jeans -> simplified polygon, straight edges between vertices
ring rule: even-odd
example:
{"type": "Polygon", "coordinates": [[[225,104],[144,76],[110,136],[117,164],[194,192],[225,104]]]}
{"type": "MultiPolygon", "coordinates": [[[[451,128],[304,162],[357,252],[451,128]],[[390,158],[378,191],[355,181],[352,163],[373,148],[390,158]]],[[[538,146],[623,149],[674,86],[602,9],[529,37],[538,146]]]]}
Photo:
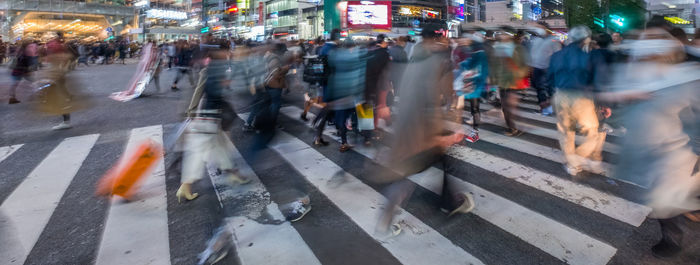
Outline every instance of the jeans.
{"type": "Polygon", "coordinates": [[[279,111],[281,107],[281,104],[282,88],[266,88],[267,92],[269,96],[270,102],[269,108],[272,119],[273,124],[276,124],[277,119],[279,111]]]}
{"type": "Polygon", "coordinates": [[[347,131],[346,122],[353,110],[354,109],[345,109],[343,110],[339,110],[335,111],[335,120],[334,120],[338,133],[341,138],[342,144],[347,144],[347,131]]]}
{"type": "Polygon", "coordinates": [[[597,160],[602,160],[602,150],[606,134],[598,131],[599,122],[596,113],[594,101],[580,92],[574,91],[559,90],[554,97],[555,109],[557,113],[557,128],[560,134],[559,142],[563,153],[569,166],[577,168],[581,166],[581,158],[597,160]],[[585,141],[577,147],[575,143],[576,130],[577,124],[581,132],[585,137],[585,141]]]}

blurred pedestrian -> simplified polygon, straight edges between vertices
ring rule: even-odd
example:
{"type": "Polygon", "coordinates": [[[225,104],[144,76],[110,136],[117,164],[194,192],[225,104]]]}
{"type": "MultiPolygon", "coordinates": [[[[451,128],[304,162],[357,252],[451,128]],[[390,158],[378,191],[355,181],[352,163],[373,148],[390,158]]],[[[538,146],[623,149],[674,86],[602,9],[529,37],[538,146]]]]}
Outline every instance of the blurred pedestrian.
{"type": "Polygon", "coordinates": [[[515,123],[516,117],[515,113],[519,99],[519,92],[529,87],[528,80],[530,69],[527,64],[528,55],[526,49],[520,44],[515,42],[513,29],[505,26],[497,37],[498,41],[493,46],[494,50],[495,62],[493,66],[494,78],[493,82],[498,86],[500,94],[502,109],[507,129],[504,135],[513,137],[521,135],[523,132],[517,128],[515,123]]]}
{"type": "Polygon", "coordinates": [[[547,74],[550,81],[556,90],[554,98],[554,107],[557,114],[557,128],[560,134],[559,142],[566,159],[565,169],[570,175],[575,176],[585,167],[598,167],[601,159],[602,146],[598,140],[606,134],[598,131],[599,123],[596,108],[591,94],[593,83],[594,71],[588,47],[591,40],[591,30],[584,26],[578,26],[571,29],[569,33],[570,44],[554,54],[551,59],[547,74]],[[586,137],[585,141],[577,147],[575,142],[576,128],[586,137]]]}
{"type": "Polygon", "coordinates": [[[422,29],[423,41],[415,45],[413,56],[404,76],[406,85],[402,89],[402,96],[398,106],[397,120],[395,124],[395,133],[384,161],[393,172],[378,172],[377,180],[392,182],[384,191],[387,201],[380,217],[377,230],[381,234],[398,234],[399,230],[393,220],[397,209],[411,194],[415,185],[407,177],[424,171],[436,163],[442,163],[444,167],[441,208],[451,216],[457,213],[465,213],[473,210],[474,202],[470,194],[457,188],[447,174],[446,161],[444,153],[449,146],[462,140],[464,134],[448,132],[445,113],[441,108],[441,87],[452,89],[452,67],[450,63],[450,53],[446,38],[441,33],[440,26],[429,24],[422,29]]]}
{"type": "Polygon", "coordinates": [[[10,66],[13,83],[10,88],[9,93],[9,104],[16,104],[21,102],[16,98],[16,89],[20,84],[23,79],[29,82],[34,81],[30,79],[31,70],[30,72],[31,62],[32,59],[28,50],[29,45],[33,43],[31,40],[25,40],[20,43],[18,48],[16,49],[12,65],[10,66]]]}
{"type": "Polygon", "coordinates": [[[541,22],[533,29],[536,34],[531,41],[531,46],[530,53],[531,57],[530,62],[532,69],[531,83],[533,88],[537,91],[537,95],[538,103],[540,107],[540,111],[542,115],[549,116],[553,114],[553,109],[550,102],[555,90],[547,81],[547,70],[551,56],[562,48],[559,39],[551,34],[551,30],[546,22],[541,22]]]}
{"type": "Polygon", "coordinates": [[[661,240],[652,247],[652,255],[661,258],[671,258],[682,251],[684,234],[682,214],[700,210],[700,145],[700,127],[700,94],[697,90],[700,85],[700,65],[696,62],[684,62],[685,54],[683,45],[675,39],[664,29],[657,27],[648,27],[640,36],[639,40],[629,41],[629,54],[632,61],[614,81],[611,92],[599,94],[599,99],[618,103],[626,103],[626,109],[623,120],[628,132],[622,143],[616,175],[619,178],[647,188],[644,197],[646,203],[652,210],[649,217],[660,220],[661,240]]]}

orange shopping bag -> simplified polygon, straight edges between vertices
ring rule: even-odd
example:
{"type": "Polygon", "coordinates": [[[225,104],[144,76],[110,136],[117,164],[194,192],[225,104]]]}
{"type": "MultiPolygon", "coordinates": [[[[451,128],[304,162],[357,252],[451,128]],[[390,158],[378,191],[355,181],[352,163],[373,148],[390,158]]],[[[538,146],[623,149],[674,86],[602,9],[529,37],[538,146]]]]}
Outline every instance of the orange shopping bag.
{"type": "Polygon", "coordinates": [[[118,195],[125,198],[130,198],[137,189],[139,182],[146,177],[150,170],[161,157],[162,159],[163,150],[161,145],[151,140],[147,140],[139,145],[134,151],[129,154],[125,154],[123,158],[112,168],[108,171],[98,184],[96,194],[104,196],[114,195],[118,195]]]}

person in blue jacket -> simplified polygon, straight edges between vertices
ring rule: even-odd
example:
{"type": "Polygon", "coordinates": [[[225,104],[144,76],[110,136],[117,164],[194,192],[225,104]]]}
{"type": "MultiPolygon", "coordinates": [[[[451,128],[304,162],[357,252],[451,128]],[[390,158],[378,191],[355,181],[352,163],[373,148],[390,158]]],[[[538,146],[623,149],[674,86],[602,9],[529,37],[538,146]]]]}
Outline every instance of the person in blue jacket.
{"type": "MultiPolygon", "coordinates": [[[[468,34],[468,38],[471,40],[470,49],[470,56],[465,60],[459,63],[458,73],[454,77],[461,78],[463,71],[471,71],[474,73],[466,80],[457,80],[470,88],[460,87],[454,87],[457,97],[463,97],[463,102],[469,102],[469,109],[473,119],[471,124],[473,131],[467,135],[466,140],[470,142],[474,142],[478,140],[478,127],[480,123],[480,116],[479,103],[480,98],[485,91],[488,74],[488,58],[484,49],[484,37],[479,33],[468,34]]],[[[462,103],[457,105],[462,108],[462,103]]],[[[462,102],[461,98],[457,101],[462,102]]],[[[466,103],[463,107],[466,108],[466,103]]]]}

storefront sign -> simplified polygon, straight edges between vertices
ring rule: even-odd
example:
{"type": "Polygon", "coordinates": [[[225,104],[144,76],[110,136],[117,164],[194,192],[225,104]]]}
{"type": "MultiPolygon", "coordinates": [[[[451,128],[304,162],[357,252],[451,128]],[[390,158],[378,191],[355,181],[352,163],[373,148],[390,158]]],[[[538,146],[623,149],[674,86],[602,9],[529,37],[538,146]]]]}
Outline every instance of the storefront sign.
{"type": "Polygon", "coordinates": [[[150,18],[168,19],[177,20],[182,20],[187,19],[187,14],[181,11],[167,10],[155,9],[151,9],[146,11],[147,17],[150,18]]]}
{"type": "Polygon", "coordinates": [[[372,2],[368,1],[347,1],[347,19],[349,28],[367,28],[369,27],[377,29],[391,29],[391,1],[376,1],[372,2]]]}

